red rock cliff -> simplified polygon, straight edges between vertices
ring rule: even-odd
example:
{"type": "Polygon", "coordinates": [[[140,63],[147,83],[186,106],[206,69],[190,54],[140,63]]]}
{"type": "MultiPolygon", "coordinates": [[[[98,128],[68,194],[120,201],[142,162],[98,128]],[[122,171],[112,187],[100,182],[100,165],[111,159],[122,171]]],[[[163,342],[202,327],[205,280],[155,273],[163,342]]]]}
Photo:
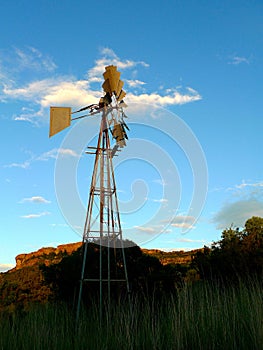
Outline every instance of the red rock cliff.
{"type": "Polygon", "coordinates": [[[82,242],[76,242],[78,243],[73,243],[60,245],[55,248],[53,247],[48,247],[42,248],[34,252],[25,254],[19,254],[16,258],[16,265],[15,269],[19,269],[26,266],[30,266],[42,264],[49,265],[52,263],[58,263],[62,258],[64,253],[70,254],[79,248],[82,244],[82,242]]]}

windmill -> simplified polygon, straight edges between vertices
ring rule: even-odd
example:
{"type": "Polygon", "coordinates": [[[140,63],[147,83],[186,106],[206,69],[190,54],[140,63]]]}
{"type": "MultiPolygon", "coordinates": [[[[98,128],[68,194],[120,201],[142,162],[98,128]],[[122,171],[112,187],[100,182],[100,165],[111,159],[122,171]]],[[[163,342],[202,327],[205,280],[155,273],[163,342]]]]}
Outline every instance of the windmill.
{"type": "Polygon", "coordinates": [[[125,121],[126,116],[123,109],[126,105],[123,100],[126,94],[123,88],[124,83],[120,79],[120,73],[115,65],[105,67],[103,88],[104,92],[104,96],[100,98],[98,104],[92,104],[72,112],[70,107],[50,107],[50,137],[70,126],[72,121],[98,114],[101,118],[99,133],[96,147],[89,147],[86,153],[95,155],[94,166],[90,188],[88,204],[85,223],[83,233],[83,257],[78,300],[77,309],[77,319],[78,321],[80,311],[82,296],[83,284],[95,282],[99,284],[99,293],[100,319],[102,316],[102,309],[104,284],[107,284],[107,292],[108,302],[110,302],[112,283],[123,283],[129,293],[129,286],[126,262],[118,204],[116,184],[115,180],[113,163],[112,159],[126,144],[128,127],[125,121]],[[91,278],[88,273],[86,266],[88,246],[89,242],[94,242],[98,243],[99,255],[99,275],[91,278]],[[113,277],[111,267],[112,257],[116,248],[121,248],[122,264],[122,277],[119,272],[113,277]],[[107,252],[107,273],[103,267],[103,263],[105,259],[103,252],[106,248],[107,252]],[[115,144],[111,148],[111,135],[115,144]],[[78,114],[85,111],[89,113],[79,116],[78,114]],[[73,113],[78,116],[72,118],[73,113]]]}

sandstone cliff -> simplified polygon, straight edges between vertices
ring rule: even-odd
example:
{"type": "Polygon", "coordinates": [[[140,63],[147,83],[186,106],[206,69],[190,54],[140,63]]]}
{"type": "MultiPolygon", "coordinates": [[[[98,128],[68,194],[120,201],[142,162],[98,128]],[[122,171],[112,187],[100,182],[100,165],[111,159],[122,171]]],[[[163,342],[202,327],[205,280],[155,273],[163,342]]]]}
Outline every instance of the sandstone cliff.
{"type": "Polygon", "coordinates": [[[19,254],[16,258],[16,265],[14,269],[15,270],[28,266],[43,264],[48,265],[60,262],[65,254],[70,254],[78,249],[82,244],[82,242],[76,242],[78,243],[73,243],[60,245],[55,248],[53,247],[48,247],[42,248],[34,252],[25,254],[19,254]]]}

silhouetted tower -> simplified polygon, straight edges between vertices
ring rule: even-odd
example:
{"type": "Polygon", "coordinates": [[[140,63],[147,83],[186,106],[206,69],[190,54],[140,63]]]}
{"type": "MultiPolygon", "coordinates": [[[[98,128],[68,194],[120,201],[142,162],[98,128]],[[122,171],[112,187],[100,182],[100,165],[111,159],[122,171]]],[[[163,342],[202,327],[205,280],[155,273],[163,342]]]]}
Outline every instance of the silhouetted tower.
{"type": "Polygon", "coordinates": [[[126,129],[129,130],[124,120],[126,116],[123,109],[126,106],[123,100],[126,94],[122,89],[123,83],[120,79],[120,74],[117,70],[117,66],[107,66],[104,75],[104,82],[102,86],[105,94],[98,103],[82,108],[75,112],[71,113],[71,108],[55,107],[50,107],[50,137],[70,125],[71,121],[95,114],[101,114],[100,130],[96,147],[90,147],[87,153],[95,155],[95,159],[94,166],[90,188],[88,205],[83,235],[83,258],[77,309],[77,320],[78,320],[81,306],[83,286],[84,284],[98,283],[99,288],[100,319],[102,316],[103,293],[105,282],[107,286],[107,302],[110,303],[111,291],[111,283],[123,283],[129,293],[129,286],[127,270],[118,203],[116,185],[114,173],[113,160],[114,155],[122,148],[126,145],[125,139],[127,139],[126,129]],[[98,244],[99,254],[99,267],[98,276],[94,277],[94,272],[90,271],[86,263],[89,242],[98,244]],[[121,250],[121,256],[122,260],[113,270],[111,265],[117,249],[121,250]],[[89,114],[71,119],[71,114],[81,112],[85,110],[89,110],[89,114]],[[111,149],[110,138],[110,133],[115,141],[115,145],[111,149]],[[91,278],[89,272],[93,273],[91,278]]]}

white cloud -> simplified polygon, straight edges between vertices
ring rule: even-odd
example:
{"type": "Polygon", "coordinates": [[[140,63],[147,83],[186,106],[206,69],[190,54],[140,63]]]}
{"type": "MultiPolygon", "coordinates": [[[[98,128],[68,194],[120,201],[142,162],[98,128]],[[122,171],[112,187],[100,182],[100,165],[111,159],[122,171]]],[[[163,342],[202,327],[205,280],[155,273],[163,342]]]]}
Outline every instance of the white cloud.
{"type": "Polygon", "coordinates": [[[15,88],[12,83],[8,85],[6,84],[4,85],[3,92],[5,95],[7,97],[24,100],[34,100],[37,102],[39,102],[42,96],[50,89],[58,84],[58,80],[51,78],[32,82],[27,84],[22,87],[15,88]]]}
{"type": "Polygon", "coordinates": [[[69,227],[69,225],[67,224],[59,224],[54,223],[50,224],[50,226],[55,227],[69,227]]]}
{"type": "Polygon", "coordinates": [[[74,151],[75,150],[69,149],[60,148],[58,151],[58,153],[64,156],[69,156],[76,157],[80,156],[74,151]]]}
{"type": "Polygon", "coordinates": [[[13,264],[0,264],[0,273],[3,272],[5,272],[15,267],[15,265],[13,264]]]}
{"type": "Polygon", "coordinates": [[[140,231],[148,233],[152,233],[156,232],[156,229],[152,227],[135,226],[134,226],[134,228],[140,231]]]}
{"type": "Polygon", "coordinates": [[[3,166],[6,168],[11,168],[15,167],[25,169],[29,168],[29,167],[31,163],[31,161],[29,160],[27,160],[21,163],[13,163],[5,165],[3,166]]]}
{"type": "Polygon", "coordinates": [[[153,199],[153,202],[164,203],[168,202],[168,200],[164,198],[160,198],[162,199],[153,199]]]}
{"type": "Polygon", "coordinates": [[[170,229],[166,229],[165,230],[164,225],[155,225],[151,226],[134,226],[134,229],[138,229],[137,230],[142,232],[154,234],[165,233],[170,233],[173,231],[170,229]]]}
{"type": "Polygon", "coordinates": [[[89,82],[85,80],[74,80],[70,81],[61,81],[60,83],[53,86],[49,89],[49,93],[46,94],[45,93],[40,102],[41,106],[45,108],[54,105],[60,105],[76,107],[88,105],[95,103],[98,103],[99,98],[101,97],[102,93],[101,91],[97,91],[91,90],[89,86],[89,82]]]}
{"type": "Polygon", "coordinates": [[[195,228],[193,225],[185,222],[181,222],[183,223],[172,223],[171,226],[177,228],[184,228],[191,229],[195,228]]]}
{"type": "Polygon", "coordinates": [[[61,148],[59,149],[55,148],[49,151],[44,153],[37,157],[36,158],[35,160],[42,161],[47,161],[50,159],[56,159],[59,154],[64,156],[68,156],[77,157],[79,156],[75,151],[71,149],[61,148]]]}
{"type": "Polygon", "coordinates": [[[236,188],[241,189],[249,187],[251,188],[252,187],[263,187],[263,182],[261,181],[262,182],[251,183],[243,181],[242,182],[242,183],[235,186],[236,188]]]}
{"type": "Polygon", "coordinates": [[[49,74],[54,71],[57,67],[51,57],[41,52],[37,49],[33,47],[28,46],[22,48],[14,47],[11,49],[5,50],[1,49],[0,52],[1,59],[0,64],[0,73],[1,83],[14,83],[15,77],[17,77],[19,73],[27,71],[25,73],[49,74]]]}
{"type": "Polygon", "coordinates": [[[47,204],[52,203],[43,197],[41,196],[33,196],[29,198],[24,198],[19,202],[22,203],[28,202],[35,203],[40,203],[47,204]]]}
{"type": "Polygon", "coordinates": [[[56,65],[49,56],[45,55],[43,55],[40,51],[33,47],[28,47],[23,49],[16,48],[14,49],[16,55],[15,59],[19,69],[41,70],[45,70],[50,72],[54,71],[57,67],[56,65]]]}
{"type": "Polygon", "coordinates": [[[94,67],[88,70],[87,76],[90,82],[102,82],[103,78],[102,74],[103,74],[105,70],[105,66],[111,65],[115,65],[117,66],[119,71],[122,71],[129,68],[134,68],[139,65],[143,66],[144,67],[149,67],[149,64],[146,63],[142,61],[122,60],[120,59],[112,49],[108,48],[104,48],[99,52],[102,56],[101,58],[95,61],[95,63],[94,67]]]}
{"type": "Polygon", "coordinates": [[[238,64],[244,63],[248,64],[250,63],[248,58],[240,56],[234,55],[236,56],[231,57],[230,62],[229,60],[228,64],[236,65],[240,65],[238,64]]]}
{"type": "Polygon", "coordinates": [[[128,85],[129,86],[133,88],[140,87],[146,84],[145,82],[135,79],[136,80],[126,80],[126,82],[128,85]]]}
{"type": "Polygon", "coordinates": [[[31,219],[38,218],[45,216],[50,215],[50,212],[42,212],[40,213],[35,214],[30,214],[21,216],[21,218],[27,219],[31,219]]]}
{"type": "Polygon", "coordinates": [[[66,156],[79,157],[79,156],[74,150],[70,149],[61,148],[59,149],[55,148],[42,154],[38,156],[31,156],[31,158],[21,163],[13,163],[5,165],[3,167],[8,168],[17,167],[25,169],[29,168],[32,163],[36,161],[47,161],[50,159],[56,159],[59,154],[63,156],[66,156]]]}
{"type": "Polygon", "coordinates": [[[196,227],[192,225],[195,221],[195,218],[192,216],[181,215],[177,215],[171,220],[163,220],[162,222],[170,224],[173,227],[178,228],[182,228],[193,229],[196,227]]]}
{"type": "Polygon", "coordinates": [[[263,181],[254,182],[248,181],[243,180],[242,183],[238,184],[233,187],[226,188],[228,189],[226,190],[230,192],[236,197],[240,197],[243,199],[257,198],[261,198],[263,195],[263,181]]]}
{"type": "Polygon", "coordinates": [[[198,240],[186,238],[180,238],[176,240],[177,242],[192,243],[201,243],[205,244],[207,242],[204,240],[198,240]]]}
{"type": "MultiPolygon", "coordinates": [[[[77,79],[72,76],[59,76],[36,80],[27,82],[22,85],[10,79],[4,79],[2,91],[0,89],[0,96],[6,100],[18,100],[28,102],[37,107],[34,109],[25,108],[20,114],[13,116],[13,119],[19,121],[28,121],[37,124],[41,121],[46,120],[48,113],[47,108],[56,105],[76,107],[84,106],[98,102],[103,93],[100,85],[97,89],[91,88],[91,84],[103,81],[103,73],[107,65],[116,65],[120,71],[130,70],[129,75],[134,77],[137,67],[149,67],[149,64],[142,61],[124,60],[120,59],[112,49],[108,48],[103,48],[100,53],[101,57],[97,60],[92,68],[87,71],[87,79],[77,79]]],[[[127,79],[127,84],[131,89],[125,99],[127,102],[148,104],[162,106],[179,105],[200,100],[202,97],[197,91],[190,87],[186,87],[184,91],[172,88],[162,93],[158,91],[152,92],[146,92],[142,94],[135,93],[132,89],[146,85],[146,83],[137,79],[127,79]]],[[[21,67],[29,67],[31,62],[34,69],[46,69],[51,71],[55,69],[55,64],[33,47],[26,50],[16,49],[16,54],[19,60],[21,67]]]]}
{"type": "Polygon", "coordinates": [[[179,105],[191,102],[197,101],[202,99],[201,95],[199,93],[195,92],[194,93],[190,92],[188,93],[182,94],[177,91],[176,91],[166,95],[161,95],[157,93],[145,93],[138,95],[133,94],[131,93],[127,95],[126,99],[128,103],[142,103],[161,106],[175,105],[179,105]]]}

